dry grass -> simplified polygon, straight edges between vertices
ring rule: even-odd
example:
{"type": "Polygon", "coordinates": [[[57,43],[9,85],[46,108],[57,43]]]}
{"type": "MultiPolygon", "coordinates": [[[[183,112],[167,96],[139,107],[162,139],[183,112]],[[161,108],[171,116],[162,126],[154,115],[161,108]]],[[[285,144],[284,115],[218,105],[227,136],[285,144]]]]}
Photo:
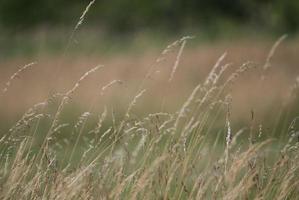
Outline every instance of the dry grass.
{"type": "MultiPolygon", "coordinates": [[[[248,125],[240,127],[233,118],[236,94],[234,89],[251,92],[249,86],[242,84],[247,75],[257,70],[254,84],[257,92],[268,87],[272,89],[281,84],[271,80],[271,63],[275,56],[272,50],[265,63],[253,62],[226,64],[229,54],[223,54],[218,60],[205,80],[196,84],[194,89],[184,101],[177,101],[172,109],[166,109],[173,96],[167,97],[166,92],[178,92],[176,98],[185,96],[183,91],[188,85],[182,86],[182,78],[178,78],[180,73],[179,63],[183,67],[190,61],[183,63],[184,56],[196,56],[182,50],[190,41],[184,38],[169,45],[152,65],[147,67],[143,76],[141,70],[135,74],[130,87],[130,74],[126,78],[117,76],[112,78],[106,74],[114,70],[119,73],[127,73],[128,68],[121,69],[112,69],[106,66],[93,68],[79,76],[78,81],[72,84],[68,83],[69,79],[62,76],[73,74],[70,69],[65,69],[54,78],[47,73],[54,89],[56,85],[62,85],[65,92],[57,93],[53,91],[51,95],[29,109],[22,116],[1,138],[0,199],[189,199],[298,199],[299,184],[298,179],[299,167],[298,136],[297,118],[287,123],[284,113],[289,116],[296,100],[295,96],[298,88],[298,79],[285,93],[289,94],[287,98],[279,99],[283,103],[272,114],[276,122],[266,129],[256,114],[263,110],[253,109],[248,125]],[[88,97],[82,107],[88,106],[75,122],[64,121],[63,114],[88,87],[88,97]],[[152,112],[139,107],[160,96],[152,92],[161,86],[161,108],[152,112]],[[117,109],[114,100],[122,96],[124,100],[117,109]],[[164,58],[169,58],[169,69],[163,71],[163,65],[168,66],[164,58]],[[112,91],[118,86],[117,96],[112,91]],[[95,83],[95,88],[85,86],[95,83]],[[100,85],[97,77],[103,77],[100,85]],[[277,142],[275,136],[281,136],[277,142]],[[282,121],[282,128],[277,128],[282,121]]],[[[10,87],[0,98],[8,98],[16,88],[10,87]]],[[[245,107],[248,101],[238,101],[245,107]]],[[[29,91],[25,91],[26,95],[35,95],[29,91]]],[[[266,93],[259,93],[260,98],[266,93]]],[[[17,74],[23,73],[22,68],[17,74]]],[[[239,111],[237,117],[243,114],[239,111]]]]}

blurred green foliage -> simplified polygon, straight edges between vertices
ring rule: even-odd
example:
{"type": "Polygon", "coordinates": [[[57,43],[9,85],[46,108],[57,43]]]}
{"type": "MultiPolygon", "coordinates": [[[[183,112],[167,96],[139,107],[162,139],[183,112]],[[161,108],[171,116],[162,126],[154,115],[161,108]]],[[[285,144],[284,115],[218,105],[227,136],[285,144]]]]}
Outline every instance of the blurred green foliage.
{"type": "MultiPolygon", "coordinates": [[[[237,26],[242,25],[247,25],[251,27],[266,29],[272,32],[296,32],[299,27],[299,0],[197,0],[113,0],[97,0],[91,9],[88,14],[88,23],[116,32],[134,31],[146,28],[158,27],[177,30],[181,28],[189,27],[212,28],[219,25],[229,23],[237,26]]],[[[73,1],[59,0],[0,0],[0,26],[2,29],[14,31],[18,30],[29,29],[39,26],[64,25],[74,24],[90,0],[71,0],[73,1]]]]}

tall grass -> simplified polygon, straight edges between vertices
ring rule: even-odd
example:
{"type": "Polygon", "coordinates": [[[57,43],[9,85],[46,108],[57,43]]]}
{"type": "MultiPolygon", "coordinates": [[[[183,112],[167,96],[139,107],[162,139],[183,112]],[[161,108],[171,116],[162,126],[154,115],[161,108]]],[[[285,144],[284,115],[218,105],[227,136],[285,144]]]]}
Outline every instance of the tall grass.
{"type": "MultiPolygon", "coordinates": [[[[86,112],[82,113],[74,124],[62,134],[62,130],[73,123],[66,123],[61,119],[67,105],[71,103],[78,89],[87,79],[105,67],[97,66],[84,73],[68,91],[53,94],[43,101],[32,106],[23,115],[0,139],[0,199],[171,199],[296,199],[299,195],[299,134],[296,124],[298,117],[285,126],[285,120],[278,113],[277,124],[284,123],[283,128],[279,129],[275,126],[271,129],[272,134],[265,133],[262,126],[255,127],[253,110],[250,126],[235,130],[231,117],[232,97],[230,93],[231,87],[248,69],[261,68],[261,81],[265,81],[265,76],[271,65],[270,63],[276,49],[286,36],[281,37],[272,47],[264,65],[247,62],[236,68],[235,72],[228,75],[224,72],[233,65],[225,62],[226,52],[218,59],[204,82],[197,85],[182,105],[174,112],[161,111],[153,113],[144,113],[149,109],[145,109],[141,118],[135,111],[135,107],[147,92],[145,86],[155,74],[159,66],[166,59],[169,52],[177,51],[177,55],[165,85],[170,86],[174,80],[186,43],[193,38],[188,36],[180,39],[167,46],[158,58],[149,68],[138,87],[134,96],[123,112],[119,112],[109,105],[103,105],[103,113],[98,113],[93,110],[99,99],[106,95],[106,91],[117,84],[123,84],[123,80],[112,80],[94,92],[95,96],[86,112]],[[276,135],[280,136],[277,142],[276,135]],[[97,120],[92,120],[95,116],[97,120]]],[[[1,98],[5,95],[14,80],[35,63],[30,63],[21,68],[9,78],[4,87],[1,98]]],[[[96,1],[92,0],[82,14],[71,35],[64,54],[69,47],[78,29],[82,24],[88,11],[96,1]]],[[[298,88],[298,79],[290,89],[289,95],[283,107],[289,114],[291,105],[298,88]]]]}
{"type": "MultiPolygon", "coordinates": [[[[230,75],[225,75],[226,69],[232,65],[224,63],[226,53],[219,58],[204,82],[197,85],[182,105],[174,112],[143,113],[143,117],[139,117],[133,110],[146,93],[145,82],[151,81],[149,77],[154,76],[155,64],[151,66],[124,112],[117,112],[109,105],[103,105],[103,113],[95,113],[92,108],[112,85],[124,83],[119,80],[113,80],[95,92],[95,99],[88,110],[81,115],[70,130],[69,137],[62,138],[60,131],[71,124],[65,123],[60,119],[65,107],[72,101],[73,95],[89,76],[93,76],[102,66],[95,67],[83,74],[79,80],[66,92],[54,94],[44,101],[31,107],[0,140],[1,153],[0,188],[0,199],[165,199],[296,199],[299,195],[299,151],[299,133],[296,126],[297,117],[277,134],[266,134],[260,125],[256,130],[254,123],[237,131],[230,119],[232,102],[230,93],[231,85],[237,83],[237,79],[242,77],[246,71],[261,67],[265,72],[270,66],[270,62],[275,50],[271,50],[264,66],[248,62],[240,66],[230,75]],[[97,121],[87,126],[91,116],[98,116],[97,121]],[[286,135],[278,141],[275,139],[275,135],[286,135]],[[53,112],[53,101],[58,102],[53,112]]],[[[174,78],[187,41],[191,37],[184,37],[166,48],[155,63],[161,63],[168,52],[179,50],[167,84],[171,84],[174,78]]],[[[290,92],[295,95],[298,83],[296,82],[290,92]]],[[[4,93],[15,78],[10,78],[4,93]]],[[[15,73],[19,75],[31,63],[15,73]]],[[[277,132],[276,126],[271,132],[277,132]]],[[[280,39],[274,48],[280,43],[280,39]]]]}

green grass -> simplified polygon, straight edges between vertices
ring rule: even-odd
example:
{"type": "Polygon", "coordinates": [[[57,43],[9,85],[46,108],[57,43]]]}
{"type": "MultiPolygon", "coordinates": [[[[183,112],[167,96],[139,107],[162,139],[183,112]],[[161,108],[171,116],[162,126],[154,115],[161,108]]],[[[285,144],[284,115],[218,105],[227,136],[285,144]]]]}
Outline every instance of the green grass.
{"type": "MultiPolygon", "coordinates": [[[[244,127],[231,120],[231,109],[232,103],[230,93],[232,84],[237,84],[238,80],[245,76],[248,70],[259,67],[265,74],[268,69],[249,62],[239,66],[233,74],[225,74],[226,66],[223,62],[224,54],[217,62],[204,82],[200,83],[179,107],[173,112],[164,111],[152,113],[145,109],[136,111],[147,91],[143,84],[152,80],[146,75],[129,103],[120,110],[115,110],[110,102],[99,111],[93,109],[97,103],[95,100],[86,110],[76,110],[73,99],[77,91],[86,80],[97,72],[97,67],[87,72],[67,91],[33,106],[15,125],[3,135],[1,141],[0,199],[296,199],[298,195],[299,156],[298,129],[296,120],[292,121],[294,101],[286,101],[280,112],[278,109],[271,113],[276,122],[266,129],[260,126],[253,116],[244,127]]],[[[188,39],[183,38],[176,41],[166,48],[162,56],[181,47],[188,39]]],[[[298,82],[291,91],[296,94],[298,82]]],[[[177,56],[175,63],[179,63],[181,56],[177,56]]],[[[176,74],[176,64],[171,73],[176,74]]],[[[95,91],[95,96],[100,94],[95,91]]]]}

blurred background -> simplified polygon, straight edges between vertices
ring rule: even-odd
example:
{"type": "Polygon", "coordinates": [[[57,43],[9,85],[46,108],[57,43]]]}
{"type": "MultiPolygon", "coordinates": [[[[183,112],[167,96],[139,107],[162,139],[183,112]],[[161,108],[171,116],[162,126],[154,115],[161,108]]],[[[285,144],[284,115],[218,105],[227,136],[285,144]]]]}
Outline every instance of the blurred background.
{"type": "MultiPolygon", "coordinates": [[[[132,100],[149,67],[153,65],[165,47],[185,35],[196,36],[187,42],[173,81],[169,84],[168,79],[177,56],[178,48],[176,48],[166,56],[166,60],[157,64],[155,73],[145,85],[148,90],[136,112],[176,111],[196,85],[204,80],[219,57],[226,51],[227,55],[223,63],[232,63],[232,67],[227,71],[228,75],[247,60],[256,63],[259,67],[246,73],[232,88],[233,107],[232,118],[239,121],[249,121],[253,109],[260,121],[273,117],[273,109],[277,110],[277,116],[284,105],[291,88],[295,83],[298,72],[299,50],[298,36],[299,24],[299,0],[253,0],[249,1],[225,0],[134,0],[96,0],[90,7],[79,27],[75,28],[90,1],[86,0],[0,0],[0,81],[3,88],[11,75],[27,63],[38,62],[12,83],[9,89],[2,98],[0,108],[1,132],[11,126],[31,106],[47,98],[56,92],[64,92],[71,88],[81,75],[91,68],[101,63],[106,67],[90,77],[78,90],[67,113],[71,116],[77,116],[93,104],[93,109],[101,111],[107,102],[116,110],[120,110],[132,100]],[[273,44],[282,34],[288,34],[287,39],[282,42],[271,59],[271,66],[267,72],[266,79],[261,80],[261,69],[273,44]],[[100,98],[94,97],[101,94],[101,88],[113,80],[121,80],[122,84],[114,86],[100,98]]],[[[296,114],[296,100],[291,111],[290,118],[296,114]]]]}
{"type": "MultiPolygon", "coordinates": [[[[226,0],[192,0],[188,1],[180,0],[169,1],[147,0],[138,1],[120,0],[113,1],[99,0],[92,5],[87,14],[82,29],[78,34],[80,44],[71,50],[79,52],[89,54],[97,49],[106,52],[124,49],[129,45],[138,45],[143,47],[139,37],[150,39],[163,46],[165,41],[187,34],[196,35],[198,39],[212,41],[222,38],[229,39],[236,39],[240,37],[276,37],[286,33],[293,36],[297,33],[299,25],[299,2],[295,0],[280,1],[276,0],[256,0],[248,1],[226,0]]],[[[1,0],[0,5],[1,57],[16,55],[31,56],[45,50],[49,53],[60,54],[60,50],[64,48],[76,23],[90,1],[86,0],[75,0],[71,1],[61,0],[1,0]]]]}
{"type": "MultiPolygon", "coordinates": [[[[98,0],[91,10],[89,11],[88,20],[89,25],[106,31],[110,31],[116,34],[132,33],[136,31],[145,30],[152,30],[173,31],[180,32],[185,29],[193,28],[198,29],[203,29],[214,36],[220,36],[221,32],[225,32],[242,28],[249,29],[257,29],[263,31],[279,33],[290,32],[295,33],[298,29],[299,22],[298,15],[299,5],[298,1],[294,0],[281,1],[277,0],[257,0],[247,1],[225,0],[192,0],[188,1],[178,0],[170,1],[146,0],[140,1],[118,0],[114,1],[102,0],[98,0]]],[[[71,26],[75,23],[78,16],[90,1],[86,0],[63,1],[53,0],[2,0],[0,4],[1,9],[0,20],[2,29],[13,34],[19,31],[30,30],[43,27],[51,29],[61,27],[71,26]]]]}

